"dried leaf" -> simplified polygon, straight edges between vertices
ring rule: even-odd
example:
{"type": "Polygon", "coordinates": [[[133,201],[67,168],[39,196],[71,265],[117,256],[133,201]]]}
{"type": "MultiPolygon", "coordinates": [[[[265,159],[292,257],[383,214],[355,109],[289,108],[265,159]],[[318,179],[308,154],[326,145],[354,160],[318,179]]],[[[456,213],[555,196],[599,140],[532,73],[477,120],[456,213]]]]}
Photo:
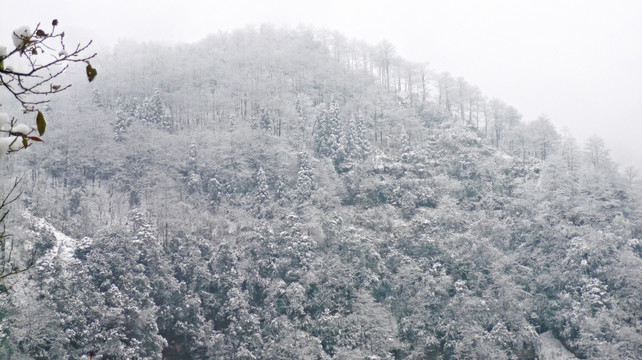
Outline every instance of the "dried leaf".
{"type": "Polygon", "coordinates": [[[41,137],[45,132],[46,131],[47,123],[44,116],[41,111],[38,111],[37,117],[36,119],[37,129],[41,137]]]}
{"type": "Polygon", "coordinates": [[[86,66],[86,71],[89,83],[90,82],[92,82],[97,75],[97,71],[88,63],[87,68],[86,66]]]}

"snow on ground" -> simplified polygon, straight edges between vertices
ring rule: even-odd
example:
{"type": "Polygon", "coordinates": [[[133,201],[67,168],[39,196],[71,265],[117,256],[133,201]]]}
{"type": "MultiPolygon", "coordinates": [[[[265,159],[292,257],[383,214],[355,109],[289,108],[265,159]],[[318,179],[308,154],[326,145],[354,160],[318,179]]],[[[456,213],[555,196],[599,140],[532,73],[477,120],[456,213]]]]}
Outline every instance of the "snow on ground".
{"type": "Polygon", "coordinates": [[[553,335],[551,331],[548,331],[540,334],[539,339],[541,347],[540,356],[541,354],[540,360],[574,360],[578,359],[575,355],[568,351],[558,339],[553,335]]]}
{"type": "Polygon", "coordinates": [[[54,235],[56,242],[52,248],[39,260],[37,266],[45,266],[52,265],[57,261],[61,261],[64,263],[68,263],[72,261],[77,244],[77,240],[70,237],[60,231],[47,221],[45,219],[37,217],[25,211],[22,215],[35,225],[36,229],[42,229],[42,231],[49,231],[54,235]]]}

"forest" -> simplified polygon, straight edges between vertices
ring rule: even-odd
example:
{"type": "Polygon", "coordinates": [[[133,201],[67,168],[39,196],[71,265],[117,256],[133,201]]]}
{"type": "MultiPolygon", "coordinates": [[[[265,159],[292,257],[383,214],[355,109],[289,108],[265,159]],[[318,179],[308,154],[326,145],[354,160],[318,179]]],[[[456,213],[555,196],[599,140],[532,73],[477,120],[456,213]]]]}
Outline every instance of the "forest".
{"type": "MultiPolygon", "coordinates": [[[[596,135],[581,145],[570,134],[557,132],[550,118],[523,119],[518,110],[459,77],[399,58],[392,43],[367,44],[331,31],[300,27],[293,30],[264,25],[211,35],[195,44],[168,45],[123,40],[109,53],[99,53],[100,75],[92,82],[71,80],[75,85],[46,105],[49,127],[45,141],[0,161],[1,194],[6,194],[18,177],[21,196],[13,205],[7,222],[17,267],[36,259],[29,270],[3,280],[0,298],[0,359],[553,359],[547,346],[556,342],[569,359],[641,359],[642,351],[642,185],[636,168],[621,169],[610,157],[607,144],[596,135]]],[[[71,69],[64,75],[81,80],[85,69],[71,69]]]]}

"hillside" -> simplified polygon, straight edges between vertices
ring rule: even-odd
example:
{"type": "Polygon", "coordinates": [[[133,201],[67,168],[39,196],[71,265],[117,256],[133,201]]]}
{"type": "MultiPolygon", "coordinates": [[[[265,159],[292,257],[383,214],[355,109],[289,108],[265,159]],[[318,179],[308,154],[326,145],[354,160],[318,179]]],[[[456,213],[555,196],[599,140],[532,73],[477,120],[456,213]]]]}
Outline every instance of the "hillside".
{"type": "Polygon", "coordinates": [[[21,174],[23,195],[13,214],[15,238],[42,255],[37,266],[19,280],[26,284],[6,298],[1,347],[4,358],[81,358],[92,353],[104,359],[534,359],[543,355],[539,334],[544,334],[547,345],[559,340],[576,358],[642,358],[642,219],[637,178],[620,174],[599,137],[580,147],[571,136],[558,134],[546,117],[524,123],[517,110],[497,99],[487,99],[476,86],[395,57],[391,43],[371,46],[346,39],[340,34],[305,30],[283,30],[264,26],[211,36],[198,44],[174,46],[123,42],[101,60],[100,82],[76,87],[51,104],[49,142],[12,157],[2,167],[3,174],[21,174]],[[76,240],[73,256],[49,256],[63,234],[76,240]],[[57,232],[37,221],[19,220],[21,210],[53,225],[57,232]]]}

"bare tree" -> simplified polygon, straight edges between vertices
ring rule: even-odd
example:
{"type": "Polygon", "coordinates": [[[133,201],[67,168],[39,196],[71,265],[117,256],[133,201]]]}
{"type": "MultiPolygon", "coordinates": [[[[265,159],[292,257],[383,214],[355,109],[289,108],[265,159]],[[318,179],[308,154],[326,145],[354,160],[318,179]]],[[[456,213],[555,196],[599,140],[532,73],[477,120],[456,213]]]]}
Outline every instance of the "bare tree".
{"type": "Polygon", "coordinates": [[[634,182],[635,184],[638,180],[639,174],[639,170],[634,167],[630,166],[629,166],[625,168],[625,176],[630,190],[634,189],[633,188],[634,182]]]}
{"type": "Polygon", "coordinates": [[[382,41],[379,45],[379,53],[381,65],[380,66],[382,75],[381,77],[385,86],[387,91],[389,91],[390,85],[390,66],[393,59],[395,55],[395,47],[390,42],[386,41],[382,41]]]}
{"type": "Polygon", "coordinates": [[[13,238],[11,235],[6,233],[6,226],[5,222],[9,214],[9,205],[16,201],[22,193],[16,193],[20,180],[15,179],[8,192],[0,202],[0,294],[8,290],[4,283],[4,279],[8,277],[25,271],[32,267],[35,261],[35,253],[32,252],[28,259],[16,259],[13,238]]]}

